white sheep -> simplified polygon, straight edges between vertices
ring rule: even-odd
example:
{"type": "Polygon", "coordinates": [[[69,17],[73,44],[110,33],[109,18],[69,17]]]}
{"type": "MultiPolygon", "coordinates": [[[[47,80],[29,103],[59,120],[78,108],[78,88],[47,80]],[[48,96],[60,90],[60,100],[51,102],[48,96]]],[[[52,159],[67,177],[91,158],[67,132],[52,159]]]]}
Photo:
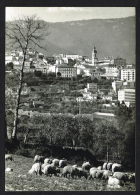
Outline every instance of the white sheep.
{"type": "Polygon", "coordinates": [[[83,163],[82,167],[84,170],[88,170],[89,171],[91,167],[90,163],[88,162],[84,163],[83,163]]]}
{"type": "Polygon", "coordinates": [[[109,176],[108,183],[108,185],[115,186],[113,187],[123,185],[122,181],[118,179],[111,176],[109,176]]]}
{"type": "Polygon", "coordinates": [[[6,162],[8,160],[14,161],[14,160],[11,154],[5,154],[5,158],[6,162]]]}
{"type": "Polygon", "coordinates": [[[36,173],[37,176],[37,174],[41,175],[42,171],[41,173],[41,164],[40,163],[37,163],[33,164],[32,168],[27,172],[30,174],[36,173]]]}
{"type": "Polygon", "coordinates": [[[59,160],[58,159],[55,159],[51,162],[55,165],[53,166],[59,166],[59,160]]]}
{"type": "Polygon", "coordinates": [[[66,160],[60,160],[59,163],[59,167],[62,168],[66,166],[67,166],[66,160]]]}

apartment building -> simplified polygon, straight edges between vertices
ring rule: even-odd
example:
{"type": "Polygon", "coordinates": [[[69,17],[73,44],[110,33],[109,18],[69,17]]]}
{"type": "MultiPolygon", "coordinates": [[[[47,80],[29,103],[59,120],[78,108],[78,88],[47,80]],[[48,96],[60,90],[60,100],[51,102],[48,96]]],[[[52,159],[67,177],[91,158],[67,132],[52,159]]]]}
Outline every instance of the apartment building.
{"type": "Polygon", "coordinates": [[[135,89],[122,89],[118,91],[118,99],[120,102],[121,104],[123,100],[124,102],[129,108],[130,104],[134,104],[135,102],[135,89]]]}
{"type": "Polygon", "coordinates": [[[124,68],[126,69],[122,69],[121,72],[121,80],[131,81],[135,81],[135,68],[124,68]]]}

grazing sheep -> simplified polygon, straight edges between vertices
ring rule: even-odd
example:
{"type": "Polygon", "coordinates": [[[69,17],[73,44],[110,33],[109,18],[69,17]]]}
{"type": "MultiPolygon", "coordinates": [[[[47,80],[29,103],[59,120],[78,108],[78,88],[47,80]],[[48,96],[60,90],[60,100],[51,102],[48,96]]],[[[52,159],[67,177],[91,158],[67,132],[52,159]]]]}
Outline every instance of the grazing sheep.
{"type": "Polygon", "coordinates": [[[113,175],[113,177],[118,178],[116,179],[123,180],[124,182],[128,181],[128,175],[126,173],[120,172],[115,172],[113,175]]]}
{"type": "Polygon", "coordinates": [[[55,159],[51,162],[55,165],[53,166],[59,166],[59,160],[58,159],[55,159]]]}
{"type": "Polygon", "coordinates": [[[135,173],[131,174],[128,175],[128,180],[131,182],[135,183],[135,173]]]}
{"type": "Polygon", "coordinates": [[[103,170],[107,170],[107,163],[104,163],[103,166],[103,170]]]}
{"type": "Polygon", "coordinates": [[[48,176],[49,175],[55,174],[53,175],[57,176],[57,173],[60,173],[60,169],[54,167],[50,165],[47,165],[43,168],[45,169],[41,172],[45,173],[43,174],[48,176]]]}
{"type": "Polygon", "coordinates": [[[44,161],[45,157],[37,155],[34,157],[34,161],[35,163],[39,162],[44,163],[44,161]]]}
{"type": "Polygon", "coordinates": [[[119,186],[123,184],[121,180],[118,179],[111,176],[110,176],[108,180],[108,185],[114,186],[114,187],[119,185],[119,186]]]}
{"type": "Polygon", "coordinates": [[[98,170],[96,173],[96,178],[97,178],[101,179],[103,176],[104,170],[98,170]]]}
{"type": "Polygon", "coordinates": [[[82,178],[80,177],[85,177],[87,180],[88,175],[87,174],[81,167],[76,167],[79,171],[79,177],[82,178]]]}
{"type": "Polygon", "coordinates": [[[46,158],[45,157],[44,164],[50,163],[49,164],[53,163],[52,162],[52,159],[46,158]]]}
{"type": "Polygon", "coordinates": [[[112,170],[113,174],[115,172],[122,172],[123,170],[123,168],[121,164],[114,163],[112,166],[112,170]]]}
{"type": "Polygon", "coordinates": [[[91,167],[90,163],[88,162],[85,163],[84,162],[82,166],[83,170],[88,170],[89,171],[91,167]]]}
{"type": "Polygon", "coordinates": [[[108,163],[107,166],[107,170],[112,170],[112,167],[113,163],[108,163]]]}
{"type": "Polygon", "coordinates": [[[68,174],[73,178],[78,176],[79,178],[80,176],[80,172],[78,168],[70,166],[65,166],[63,169],[63,174],[61,174],[65,177],[69,176],[68,175],[68,174]]]}
{"type": "Polygon", "coordinates": [[[41,165],[41,166],[42,171],[46,165],[51,165],[49,163],[45,163],[41,165]]]}
{"type": "Polygon", "coordinates": [[[98,170],[96,169],[90,169],[90,178],[94,179],[95,177],[96,179],[96,174],[98,170]]]}
{"type": "Polygon", "coordinates": [[[40,163],[37,163],[33,164],[32,168],[27,172],[30,174],[36,173],[37,176],[37,174],[41,175],[42,174],[41,169],[41,164],[40,163]]]}
{"type": "Polygon", "coordinates": [[[107,180],[109,177],[110,176],[112,175],[112,172],[108,170],[105,170],[103,174],[102,179],[107,180]]]}
{"type": "Polygon", "coordinates": [[[78,167],[76,164],[71,167],[78,167]]]}
{"type": "Polygon", "coordinates": [[[101,170],[102,170],[102,166],[100,166],[96,169],[101,170]]]}
{"type": "Polygon", "coordinates": [[[5,158],[6,162],[8,160],[14,161],[14,160],[11,154],[5,154],[5,158]]]}
{"type": "Polygon", "coordinates": [[[12,172],[14,170],[11,168],[6,168],[5,171],[8,172],[12,172]]]}
{"type": "Polygon", "coordinates": [[[66,160],[60,160],[59,163],[59,167],[62,168],[66,166],[67,166],[66,160]]]}

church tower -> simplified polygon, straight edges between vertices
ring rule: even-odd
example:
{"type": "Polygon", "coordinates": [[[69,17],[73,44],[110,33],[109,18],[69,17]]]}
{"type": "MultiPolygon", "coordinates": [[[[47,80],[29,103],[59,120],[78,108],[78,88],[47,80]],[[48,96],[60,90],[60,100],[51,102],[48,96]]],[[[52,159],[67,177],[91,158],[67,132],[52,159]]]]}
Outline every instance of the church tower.
{"type": "Polygon", "coordinates": [[[97,60],[98,62],[97,53],[96,47],[94,47],[92,53],[92,64],[93,66],[97,66],[97,60]]]}

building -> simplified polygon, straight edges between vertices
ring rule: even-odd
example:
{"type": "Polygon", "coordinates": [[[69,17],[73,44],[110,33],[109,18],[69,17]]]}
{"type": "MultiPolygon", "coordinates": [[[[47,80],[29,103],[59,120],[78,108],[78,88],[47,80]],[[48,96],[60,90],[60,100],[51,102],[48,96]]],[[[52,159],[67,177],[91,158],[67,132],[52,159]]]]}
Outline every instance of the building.
{"type": "Polygon", "coordinates": [[[120,102],[121,104],[124,100],[125,105],[126,104],[129,108],[130,104],[134,104],[135,102],[135,89],[122,89],[118,91],[118,99],[120,102]]]}
{"type": "Polygon", "coordinates": [[[98,59],[97,56],[97,51],[95,46],[92,52],[92,64],[93,66],[97,66],[98,59]]]}
{"type": "Polygon", "coordinates": [[[116,81],[112,82],[112,87],[115,92],[116,93],[120,88],[123,84],[123,81],[116,81]]]}
{"type": "Polygon", "coordinates": [[[93,118],[105,119],[106,120],[111,121],[115,119],[115,115],[111,113],[104,113],[98,112],[94,112],[93,114],[93,118]]]}
{"type": "Polygon", "coordinates": [[[98,66],[103,66],[114,65],[114,57],[106,57],[102,59],[99,59],[98,62],[98,66]]]}
{"type": "Polygon", "coordinates": [[[118,68],[113,65],[108,65],[105,67],[104,68],[106,71],[106,73],[119,73],[118,68]]]}
{"type": "Polygon", "coordinates": [[[77,67],[70,66],[64,65],[59,65],[61,66],[56,66],[56,76],[58,76],[57,72],[58,73],[59,72],[62,74],[59,76],[64,77],[70,78],[73,77],[77,77],[77,67]]]}
{"type": "Polygon", "coordinates": [[[97,83],[87,83],[87,88],[89,89],[93,89],[97,90],[97,83]]]}
{"type": "Polygon", "coordinates": [[[126,64],[126,60],[121,58],[115,58],[114,61],[114,65],[117,67],[124,67],[126,64]]]}
{"type": "Polygon", "coordinates": [[[63,57],[74,59],[78,59],[79,57],[79,55],[77,54],[67,54],[63,57]]]}
{"type": "Polygon", "coordinates": [[[5,55],[5,64],[12,62],[12,56],[10,55],[5,55]]]}
{"type": "Polygon", "coordinates": [[[135,81],[135,69],[133,68],[124,68],[126,69],[122,69],[121,72],[121,80],[131,81],[135,81]]]}

